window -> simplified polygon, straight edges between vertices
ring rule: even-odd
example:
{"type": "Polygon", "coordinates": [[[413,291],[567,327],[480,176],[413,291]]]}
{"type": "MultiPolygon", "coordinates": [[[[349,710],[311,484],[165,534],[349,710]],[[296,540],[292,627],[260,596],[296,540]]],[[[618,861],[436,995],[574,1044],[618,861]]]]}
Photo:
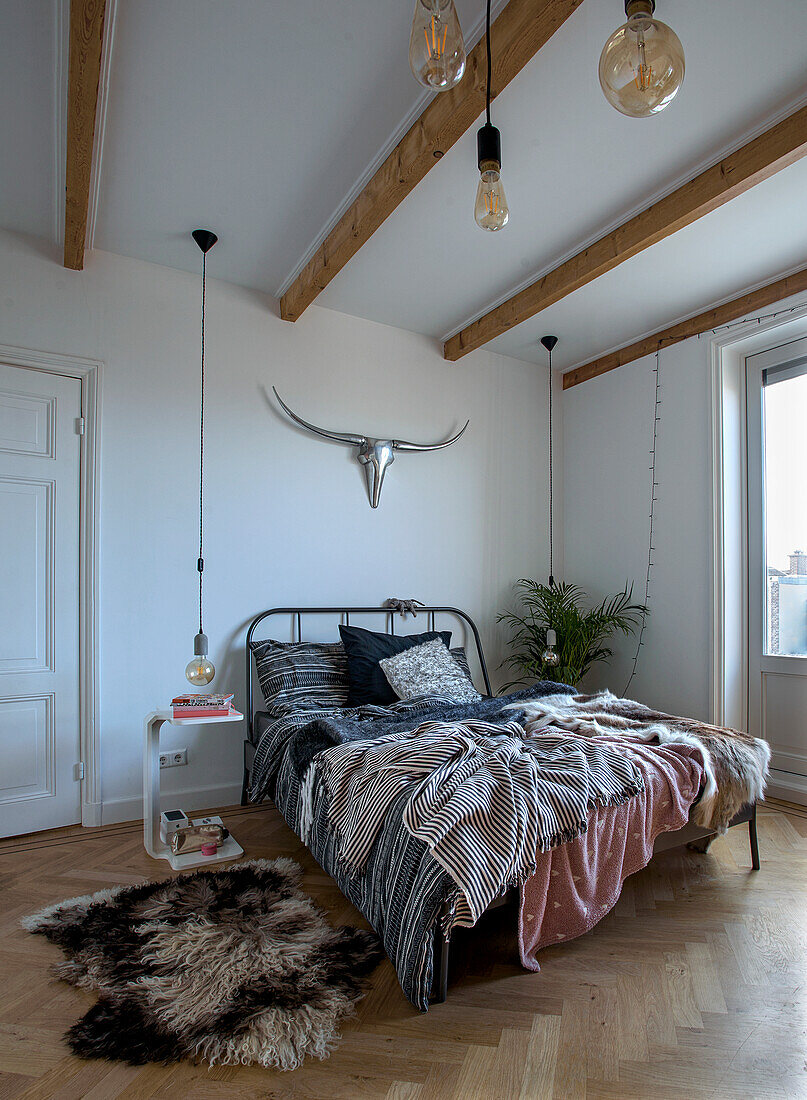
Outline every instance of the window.
{"type": "Polygon", "coordinates": [[[765,652],[771,655],[807,656],[807,360],[764,370],[762,380],[764,538],[766,591],[765,652]]]}

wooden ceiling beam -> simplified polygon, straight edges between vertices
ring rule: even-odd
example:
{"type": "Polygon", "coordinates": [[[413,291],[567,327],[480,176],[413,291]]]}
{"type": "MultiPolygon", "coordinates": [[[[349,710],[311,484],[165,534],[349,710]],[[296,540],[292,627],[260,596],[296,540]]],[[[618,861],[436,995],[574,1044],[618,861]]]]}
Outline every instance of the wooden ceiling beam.
{"type": "Polygon", "coordinates": [[[87,223],[103,39],[105,0],[71,0],[70,9],[68,96],[67,113],[67,143],[65,196],[64,266],[76,270],[83,269],[87,223]]]}
{"type": "MultiPolygon", "coordinates": [[[[280,312],[284,320],[295,321],[444,155],[477,120],[485,106],[486,54],[484,36],[468,56],[465,76],[455,88],[436,95],[319,246],[312,258],[281,297],[280,312]]],[[[584,0],[511,0],[491,26],[493,65],[493,87],[496,94],[503,90],[581,4],[584,0]]]]}
{"type": "Polygon", "coordinates": [[[444,346],[444,358],[454,361],[501,335],[641,252],[701,218],[807,155],[807,107],[803,107],[600,239],[551,271],[447,340],[444,346]]]}
{"type": "Polygon", "coordinates": [[[807,290],[807,267],[795,273],[770,283],[754,291],[742,295],[723,305],[712,308],[694,317],[659,331],[619,350],[600,357],[563,375],[563,390],[568,389],[648,355],[741,318],[746,315],[807,290]]]}

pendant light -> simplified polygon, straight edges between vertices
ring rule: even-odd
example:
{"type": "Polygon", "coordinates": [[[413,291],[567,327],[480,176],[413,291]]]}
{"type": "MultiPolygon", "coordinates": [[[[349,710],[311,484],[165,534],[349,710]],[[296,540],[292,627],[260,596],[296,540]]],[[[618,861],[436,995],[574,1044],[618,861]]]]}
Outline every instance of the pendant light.
{"type": "Polygon", "coordinates": [[[629,20],[614,32],[605,44],[599,61],[599,80],[607,100],[621,113],[631,117],[648,117],[661,111],[672,101],[682,84],[685,72],[684,52],[680,40],[670,27],[654,18],[655,0],[625,0],[625,10],[629,20]]]}
{"type": "Polygon", "coordinates": [[[548,459],[549,481],[549,540],[550,562],[548,583],[551,588],[555,583],[553,572],[554,566],[554,529],[553,484],[553,398],[552,353],[559,340],[555,335],[545,335],[540,341],[548,353],[549,379],[548,414],[548,426],[549,448],[548,459]]]}
{"type": "Polygon", "coordinates": [[[560,655],[556,652],[557,638],[556,630],[548,628],[546,632],[546,647],[542,653],[542,663],[551,667],[557,667],[560,663],[560,655]]]}
{"type": "Polygon", "coordinates": [[[477,133],[478,164],[480,175],[476,196],[474,215],[477,224],[481,229],[492,232],[502,229],[509,221],[509,210],[501,178],[501,132],[491,124],[491,82],[492,68],[490,26],[491,20],[491,0],[487,0],[486,23],[487,69],[486,94],[486,122],[477,133]]]}
{"type": "Polygon", "coordinates": [[[206,254],[217,242],[217,237],[211,230],[197,229],[192,234],[194,240],[202,252],[201,347],[201,354],[199,480],[199,552],[197,562],[197,568],[199,576],[199,630],[194,639],[194,656],[185,668],[185,674],[188,681],[195,686],[203,686],[209,684],[215,676],[215,667],[208,657],[208,640],[203,628],[203,573],[204,569],[203,546],[204,522],[204,422],[205,400],[205,313],[206,291],[206,254]]]}
{"type": "Polygon", "coordinates": [[[454,0],[415,0],[415,8],[410,39],[409,60],[412,72],[418,82],[434,91],[445,91],[457,85],[464,74],[466,63],[466,51],[454,0]]]}
{"type": "MultiPolygon", "coordinates": [[[[553,395],[552,352],[559,339],[553,335],[547,335],[541,338],[541,342],[548,353],[549,369],[548,427],[549,445],[548,461],[549,473],[549,539],[550,563],[548,583],[550,588],[554,587],[555,581],[553,573],[554,567],[554,524],[553,491],[553,395]]],[[[557,667],[560,663],[560,656],[556,650],[557,642],[557,634],[553,628],[548,628],[546,632],[546,646],[542,654],[542,662],[548,667],[557,667]]]]}

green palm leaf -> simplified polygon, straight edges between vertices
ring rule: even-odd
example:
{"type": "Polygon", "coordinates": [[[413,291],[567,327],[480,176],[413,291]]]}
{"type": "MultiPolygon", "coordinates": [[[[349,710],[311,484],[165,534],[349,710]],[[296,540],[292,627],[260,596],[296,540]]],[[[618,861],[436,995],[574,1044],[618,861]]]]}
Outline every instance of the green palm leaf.
{"type": "Polygon", "coordinates": [[[510,628],[510,652],[502,663],[520,674],[519,678],[505,685],[508,689],[539,679],[578,684],[594,663],[608,659],[612,652],[606,642],[618,632],[628,637],[638,628],[649,611],[644,605],[633,603],[633,587],[626,584],[622,591],[604,598],[600,604],[586,609],[588,598],[581,586],[565,583],[549,586],[524,577],[515,586],[520,606],[518,610],[502,612],[497,618],[510,628]],[[558,643],[556,648],[560,661],[556,666],[546,665],[542,657],[547,647],[546,636],[549,628],[556,630],[558,643]]]}

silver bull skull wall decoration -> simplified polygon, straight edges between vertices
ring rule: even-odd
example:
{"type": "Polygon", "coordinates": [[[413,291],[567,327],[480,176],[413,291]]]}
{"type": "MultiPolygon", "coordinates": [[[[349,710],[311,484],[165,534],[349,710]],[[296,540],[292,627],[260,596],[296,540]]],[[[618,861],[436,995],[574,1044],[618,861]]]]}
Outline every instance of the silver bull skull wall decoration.
{"type": "Polygon", "coordinates": [[[324,438],[358,448],[357,459],[364,467],[370,503],[372,508],[378,508],[383,483],[386,471],[394,460],[396,451],[431,451],[445,448],[456,442],[468,427],[469,421],[453,436],[440,442],[429,444],[414,443],[401,440],[389,440],[375,439],[356,434],[331,431],[316,426],[301,418],[288,407],[273,386],[273,391],[281,407],[292,420],[309,431],[324,438]]]}

